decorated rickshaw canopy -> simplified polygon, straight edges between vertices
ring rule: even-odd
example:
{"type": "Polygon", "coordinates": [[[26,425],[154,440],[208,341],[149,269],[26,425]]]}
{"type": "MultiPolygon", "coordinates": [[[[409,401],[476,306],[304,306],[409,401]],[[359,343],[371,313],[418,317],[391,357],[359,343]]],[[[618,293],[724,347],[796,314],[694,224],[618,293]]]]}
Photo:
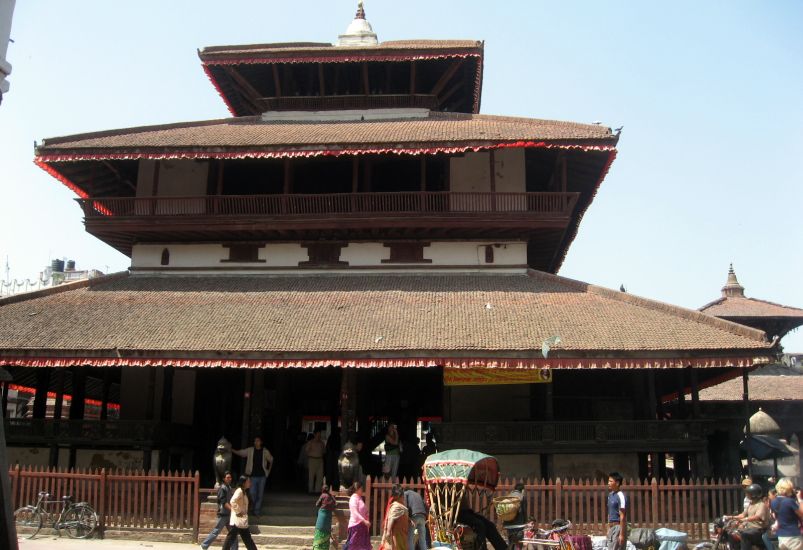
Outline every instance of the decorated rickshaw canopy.
{"type": "Polygon", "coordinates": [[[440,482],[459,482],[480,488],[495,489],[499,478],[499,469],[497,460],[493,457],[482,453],[465,449],[455,449],[429,455],[424,464],[424,478],[427,483],[440,482]]]}

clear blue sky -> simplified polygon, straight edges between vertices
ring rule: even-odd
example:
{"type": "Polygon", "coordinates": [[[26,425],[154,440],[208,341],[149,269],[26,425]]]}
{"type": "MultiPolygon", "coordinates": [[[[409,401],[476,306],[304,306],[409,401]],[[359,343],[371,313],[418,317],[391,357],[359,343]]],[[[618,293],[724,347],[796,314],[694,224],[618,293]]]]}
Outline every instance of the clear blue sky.
{"type": "MultiPolygon", "coordinates": [[[[694,309],[718,297],[731,261],[749,296],[803,308],[803,185],[803,1],[692,1],[658,2],[430,0],[366,0],[367,16],[381,40],[421,38],[467,38],[487,41],[482,112],[624,126],[617,159],[585,217],[560,274],[615,289],[624,282],[629,292],[694,309]]],[[[290,41],[335,41],[353,18],[356,0],[243,1],[179,0],[99,1],[36,0],[17,2],[9,51],[11,89],[0,108],[0,262],[8,255],[14,278],[34,277],[53,257],[72,257],[81,266],[122,271],[129,260],[84,232],[80,211],[70,191],[32,164],[34,140],[95,130],[229,116],[201,68],[195,49],[210,45],[290,41]]],[[[783,339],[787,351],[803,351],[803,329],[783,339]]]]}

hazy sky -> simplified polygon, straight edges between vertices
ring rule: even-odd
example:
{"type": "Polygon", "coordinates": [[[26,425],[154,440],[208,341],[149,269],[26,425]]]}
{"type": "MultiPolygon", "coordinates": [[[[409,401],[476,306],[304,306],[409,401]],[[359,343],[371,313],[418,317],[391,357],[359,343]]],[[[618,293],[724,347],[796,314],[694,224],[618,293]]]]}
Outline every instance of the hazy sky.
{"type": "MultiPolygon", "coordinates": [[[[803,186],[803,2],[754,0],[648,2],[594,1],[366,0],[367,17],[381,40],[426,38],[486,40],[482,113],[624,125],[618,156],[581,225],[560,275],[614,288],[623,283],[631,293],[695,309],[719,296],[731,261],[749,296],[803,308],[803,186]]],[[[13,66],[11,88],[0,107],[0,262],[8,257],[13,278],[35,277],[51,258],[75,258],[80,269],[125,270],[130,260],[84,232],[81,213],[69,190],[32,163],[34,140],[89,131],[230,116],[202,70],[195,49],[208,45],[292,41],[335,41],[353,19],[356,0],[266,1],[148,0],[27,0],[16,3],[8,57],[13,66]]],[[[786,350],[803,352],[803,329],[783,339],[786,350]]]]}

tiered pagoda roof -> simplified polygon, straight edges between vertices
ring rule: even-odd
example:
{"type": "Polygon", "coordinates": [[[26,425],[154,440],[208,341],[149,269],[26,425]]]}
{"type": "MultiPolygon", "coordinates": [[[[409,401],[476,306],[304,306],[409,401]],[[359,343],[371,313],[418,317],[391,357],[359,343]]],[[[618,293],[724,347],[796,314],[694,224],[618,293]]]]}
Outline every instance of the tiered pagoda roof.
{"type": "Polygon", "coordinates": [[[726,285],[722,289],[722,297],[700,308],[701,312],[724,319],[763,330],[771,337],[781,338],[789,332],[803,324],[803,309],[786,306],[763,300],[745,297],[744,288],[738,281],[732,265],[729,269],[726,285]]]}
{"type": "Polygon", "coordinates": [[[696,312],[546,273],[531,271],[521,275],[482,274],[281,276],[110,276],[0,301],[0,365],[58,366],[77,365],[135,365],[295,367],[336,365],[392,367],[413,366],[587,368],[660,368],[750,366],[768,361],[773,348],[760,331],[696,312]],[[544,359],[541,354],[542,342],[556,335],[561,339],[544,359]]]}

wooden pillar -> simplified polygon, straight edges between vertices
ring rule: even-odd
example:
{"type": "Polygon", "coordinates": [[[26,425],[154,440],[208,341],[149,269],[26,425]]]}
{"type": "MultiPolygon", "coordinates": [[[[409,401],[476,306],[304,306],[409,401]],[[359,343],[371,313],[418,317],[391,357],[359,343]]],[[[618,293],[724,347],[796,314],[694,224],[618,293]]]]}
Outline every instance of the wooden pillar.
{"type": "MultiPolygon", "coordinates": [[[[554,420],[554,387],[553,382],[549,382],[550,383],[543,384],[544,388],[544,419],[548,421],[554,420]]],[[[557,374],[555,370],[553,370],[553,380],[554,382],[554,376],[557,374]]]]}
{"type": "Polygon", "coordinates": [[[104,368],[103,377],[102,398],[100,418],[102,421],[106,421],[108,418],[108,407],[110,395],[111,383],[111,369],[107,367],[108,368],[104,368]]]}
{"type": "Polygon", "coordinates": [[[647,372],[647,398],[648,418],[652,420],[657,417],[658,405],[657,401],[655,372],[651,368],[647,372]]]}
{"type": "MultiPolygon", "coordinates": [[[[17,540],[13,514],[12,513],[12,497],[9,477],[6,473],[9,467],[5,441],[4,422],[0,419],[0,472],[3,472],[0,476],[0,547],[4,548],[13,549],[17,549],[17,540]]],[[[0,368],[0,381],[3,385],[3,395],[7,396],[7,389],[8,385],[12,379],[8,372],[0,368]]],[[[5,406],[6,400],[4,399],[3,417],[5,415],[5,406]]]]}
{"type": "Polygon", "coordinates": [[[341,414],[341,440],[344,444],[347,440],[349,431],[356,430],[356,369],[347,367],[341,368],[341,388],[340,392],[341,414]]]}
{"type": "MultiPolygon", "coordinates": [[[[151,437],[156,433],[152,428],[153,423],[155,419],[155,402],[156,380],[156,367],[148,367],[148,384],[146,392],[145,413],[145,420],[147,424],[151,425],[151,437]]],[[[143,468],[147,473],[152,469],[152,448],[147,444],[143,449],[143,458],[142,460],[143,468]]]]}
{"type": "Polygon", "coordinates": [[[162,391],[160,411],[160,421],[168,423],[172,420],[173,381],[174,379],[174,367],[170,366],[162,367],[162,391]]]}
{"type": "Polygon", "coordinates": [[[250,420],[249,425],[254,437],[258,435],[263,438],[263,442],[267,443],[263,429],[263,416],[265,404],[265,373],[261,368],[253,372],[252,381],[250,420]]]}
{"type": "Polygon", "coordinates": [[[683,419],[687,417],[685,394],[685,373],[683,369],[678,370],[677,385],[677,419],[683,419]]]}
{"type": "Polygon", "coordinates": [[[5,418],[8,414],[8,400],[9,386],[9,382],[2,382],[2,396],[0,399],[0,403],[2,403],[2,418],[5,418]]]}
{"type": "Polygon", "coordinates": [[[66,371],[63,367],[56,370],[56,388],[54,404],[54,412],[53,416],[54,420],[58,420],[62,418],[63,414],[63,405],[66,375],[66,371]]]}
{"type": "Polygon", "coordinates": [[[85,410],[86,385],[87,373],[87,367],[72,367],[72,398],[70,406],[69,415],[70,420],[81,420],[84,418],[85,410]]]}
{"type": "Polygon", "coordinates": [[[691,391],[691,401],[692,399],[691,415],[693,419],[697,419],[701,417],[699,394],[699,389],[698,372],[692,367],[688,366],[691,391]]]}
{"type": "Polygon", "coordinates": [[[51,372],[49,368],[36,368],[36,387],[32,413],[34,419],[41,419],[45,418],[46,414],[47,399],[50,383],[51,372]]]}
{"type": "MultiPolygon", "coordinates": [[[[751,436],[750,421],[749,392],[749,372],[747,368],[743,368],[742,372],[743,394],[742,398],[743,404],[743,412],[745,425],[744,429],[745,435],[745,440],[750,440],[751,436]]],[[[748,445],[746,449],[747,455],[747,459],[748,475],[752,477],[752,454],[748,445]]]]}
{"type": "Polygon", "coordinates": [[[242,402],[242,431],[239,449],[247,448],[253,440],[249,423],[251,412],[251,396],[253,384],[253,372],[249,369],[245,369],[244,376],[244,390],[242,402]]]}
{"type": "Polygon", "coordinates": [[[496,212],[496,184],[495,155],[495,150],[491,149],[489,152],[489,174],[490,182],[489,180],[490,189],[492,196],[492,211],[496,212]]]}
{"type": "Polygon", "coordinates": [[[363,160],[363,183],[364,191],[368,192],[372,192],[372,159],[369,157],[365,157],[363,160]]]}

